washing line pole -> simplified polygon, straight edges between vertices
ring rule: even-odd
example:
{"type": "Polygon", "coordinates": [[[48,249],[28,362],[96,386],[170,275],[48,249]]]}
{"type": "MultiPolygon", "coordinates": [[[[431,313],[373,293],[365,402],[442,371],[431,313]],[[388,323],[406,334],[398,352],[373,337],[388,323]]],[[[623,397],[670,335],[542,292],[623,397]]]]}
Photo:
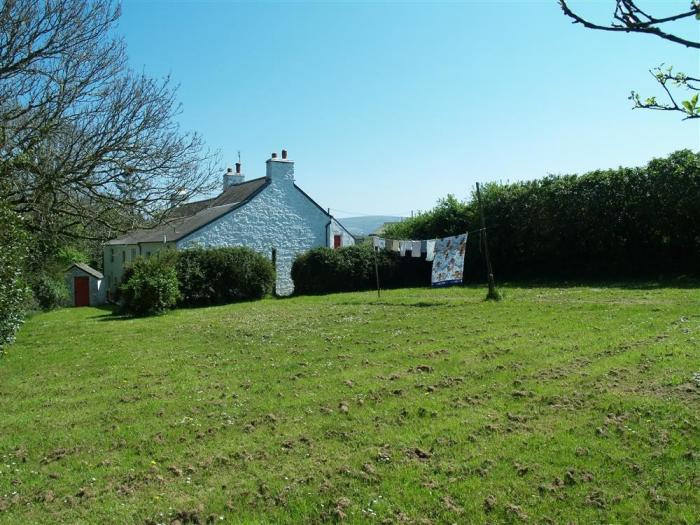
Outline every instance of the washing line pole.
{"type": "Polygon", "coordinates": [[[481,223],[481,239],[483,244],[488,278],[488,292],[487,299],[496,299],[500,298],[496,289],[494,277],[489,253],[486,228],[479,183],[477,181],[476,186],[476,191],[481,223]]]}
{"type": "Polygon", "coordinates": [[[373,247],[374,257],[374,261],[375,273],[377,292],[378,298],[380,298],[380,283],[378,269],[378,265],[377,256],[379,249],[378,245],[373,247]]]}

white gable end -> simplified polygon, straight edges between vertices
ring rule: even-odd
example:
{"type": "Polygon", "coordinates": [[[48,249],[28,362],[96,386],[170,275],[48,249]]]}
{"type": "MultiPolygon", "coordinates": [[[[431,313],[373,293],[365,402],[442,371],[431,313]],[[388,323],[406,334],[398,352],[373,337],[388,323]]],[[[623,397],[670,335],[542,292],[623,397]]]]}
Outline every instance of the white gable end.
{"type": "Polygon", "coordinates": [[[296,255],[314,247],[332,245],[333,234],[338,233],[343,234],[343,245],[354,244],[354,239],[336,223],[294,185],[292,162],[268,161],[268,176],[270,183],[249,202],[183,238],[177,244],[178,249],[200,246],[205,247],[246,246],[270,258],[274,249],[276,253],[277,294],[286,295],[293,293],[293,283],[291,277],[291,266],[296,255]]]}

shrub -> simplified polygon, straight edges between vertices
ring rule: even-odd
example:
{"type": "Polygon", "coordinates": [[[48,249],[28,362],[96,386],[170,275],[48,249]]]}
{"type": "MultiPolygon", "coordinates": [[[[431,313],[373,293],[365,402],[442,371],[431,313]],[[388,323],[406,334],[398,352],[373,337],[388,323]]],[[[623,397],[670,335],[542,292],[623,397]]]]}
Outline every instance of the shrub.
{"type": "Polygon", "coordinates": [[[44,272],[43,272],[32,280],[31,288],[33,296],[38,306],[43,310],[49,310],[68,305],[69,293],[67,287],[63,278],[44,272]]]}
{"type": "Polygon", "coordinates": [[[125,313],[136,316],[143,316],[160,314],[175,306],[180,296],[179,287],[175,265],[175,259],[171,252],[166,251],[147,258],[140,257],[135,260],[125,273],[123,283],[120,287],[120,295],[122,310],[125,313]]]}
{"type": "MultiPolygon", "coordinates": [[[[302,295],[367,290],[376,288],[375,255],[371,244],[363,244],[337,249],[322,247],[313,249],[298,256],[293,263],[292,274],[296,294],[302,295]]],[[[419,258],[405,257],[386,251],[380,251],[376,256],[381,288],[385,289],[390,288],[425,286],[430,284],[431,263],[419,258]]]]}
{"type": "Polygon", "coordinates": [[[0,205],[0,356],[3,352],[5,347],[13,341],[16,333],[24,320],[24,303],[28,295],[27,287],[23,278],[23,263],[26,256],[26,236],[21,226],[21,220],[16,214],[0,205]]]}
{"type": "Polygon", "coordinates": [[[208,249],[194,248],[178,252],[176,270],[182,294],[180,304],[194,306],[231,303],[235,301],[259,299],[270,293],[273,289],[275,278],[274,268],[271,262],[262,255],[248,248],[242,247],[208,249]]]}

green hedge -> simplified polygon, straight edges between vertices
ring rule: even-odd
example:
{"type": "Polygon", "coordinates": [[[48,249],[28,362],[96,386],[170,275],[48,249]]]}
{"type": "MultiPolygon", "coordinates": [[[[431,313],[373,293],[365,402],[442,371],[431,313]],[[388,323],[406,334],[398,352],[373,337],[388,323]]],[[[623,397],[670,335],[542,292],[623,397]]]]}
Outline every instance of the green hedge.
{"type": "MultiPolygon", "coordinates": [[[[315,248],[298,256],[293,263],[292,271],[295,293],[301,295],[367,290],[376,288],[374,261],[375,254],[371,245],[364,244],[337,249],[325,248],[315,248]]],[[[381,250],[377,257],[381,287],[385,289],[412,286],[425,286],[430,284],[431,263],[427,263],[422,259],[407,257],[401,257],[397,254],[381,250]]]]}
{"type": "MultiPolygon", "coordinates": [[[[552,176],[538,180],[508,184],[490,183],[483,186],[482,193],[491,257],[497,278],[571,279],[653,277],[700,273],[700,153],[682,150],[662,159],[654,159],[646,167],[595,171],[583,175],[552,176]]],[[[433,210],[388,228],[387,236],[397,238],[428,238],[452,235],[479,228],[478,209],[473,195],[469,202],[459,202],[453,196],[443,200],[433,210]]],[[[485,276],[483,257],[479,245],[479,234],[474,234],[469,239],[464,280],[482,280],[485,276]]]]}
{"type": "Polygon", "coordinates": [[[274,267],[268,259],[247,247],[205,249],[197,248],[178,251],[165,250],[147,258],[139,257],[126,269],[118,298],[122,305],[122,313],[139,316],[158,314],[177,305],[184,306],[200,306],[231,303],[235,301],[259,299],[271,293],[275,279],[274,267]]]}
{"type": "Polygon", "coordinates": [[[275,282],[275,274],[273,265],[267,258],[249,248],[241,247],[206,249],[195,248],[178,252],[176,269],[182,295],[180,301],[181,305],[196,306],[223,304],[235,301],[259,299],[271,293],[275,282]]]}
{"type": "Polygon", "coordinates": [[[0,355],[2,355],[4,348],[13,341],[16,333],[24,320],[24,305],[28,292],[23,273],[23,266],[27,251],[27,238],[23,230],[20,217],[5,207],[0,205],[0,355]]]}

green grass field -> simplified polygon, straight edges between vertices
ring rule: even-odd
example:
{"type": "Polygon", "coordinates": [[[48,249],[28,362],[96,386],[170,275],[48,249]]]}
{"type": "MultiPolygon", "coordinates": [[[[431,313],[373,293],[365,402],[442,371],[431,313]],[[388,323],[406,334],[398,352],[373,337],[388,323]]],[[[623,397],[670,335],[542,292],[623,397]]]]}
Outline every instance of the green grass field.
{"type": "Polygon", "coordinates": [[[633,288],[505,288],[505,302],[484,303],[484,288],[385,291],[380,301],[373,292],[275,300],[173,312],[158,318],[120,320],[101,308],[66,309],[32,317],[0,363],[0,523],[317,523],[331,521],[387,523],[698,523],[700,519],[700,384],[700,290],[642,287],[633,288]]]}

